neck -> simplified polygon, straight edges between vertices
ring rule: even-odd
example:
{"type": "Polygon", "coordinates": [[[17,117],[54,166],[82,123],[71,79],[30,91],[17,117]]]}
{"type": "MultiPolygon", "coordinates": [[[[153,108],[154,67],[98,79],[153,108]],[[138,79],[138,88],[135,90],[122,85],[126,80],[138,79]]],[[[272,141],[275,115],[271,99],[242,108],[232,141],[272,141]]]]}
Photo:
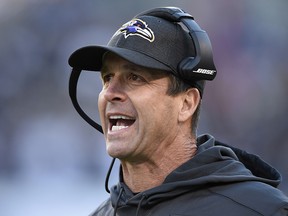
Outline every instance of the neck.
{"type": "Polygon", "coordinates": [[[196,154],[197,146],[194,141],[192,144],[191,141],[188,145],[187,143],[184,148],[179,147],[179,146],[173,149],[165,150],[163,155],[163,151],[155,154],[155,158],[151,157],[148,160],[147,158],[141,161],[133,162],[129,161],[121,160],[124,181],[129,188],[135,193],[147,190],[154,187],[161,185],[167,176],[174,170],[182,164],[192,158],[196,154]],[[158,156],[161,155],[161,157],[158,156]]]}

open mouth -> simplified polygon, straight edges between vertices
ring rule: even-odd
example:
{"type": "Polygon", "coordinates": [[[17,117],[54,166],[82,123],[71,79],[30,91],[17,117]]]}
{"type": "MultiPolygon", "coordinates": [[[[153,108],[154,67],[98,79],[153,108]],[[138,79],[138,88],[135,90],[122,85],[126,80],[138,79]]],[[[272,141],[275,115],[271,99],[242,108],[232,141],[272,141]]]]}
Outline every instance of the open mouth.
{"type": "Polygon", "coordinates": [[[122,115],[114,115],[109,117],[109,130],[112,131],[116,131],[124,129],[130,127],[135,121],[135,119],[134,118],[122,115]]]}

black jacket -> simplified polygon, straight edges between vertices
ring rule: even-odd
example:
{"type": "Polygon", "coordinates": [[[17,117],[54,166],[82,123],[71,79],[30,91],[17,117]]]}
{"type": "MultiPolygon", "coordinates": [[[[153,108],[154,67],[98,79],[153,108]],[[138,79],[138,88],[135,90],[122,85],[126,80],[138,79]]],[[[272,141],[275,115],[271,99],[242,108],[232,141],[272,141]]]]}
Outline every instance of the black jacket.
{"type": "Polygon", "coordinates": [[[142,215],[157,216],[258,216],[262,215],[277,216],[288,216],[288,199],[281,191],[276,188],[280,182],[281,178],[280,174],[276,170],[256,156],[248,153],[239,149],[233,148],[216,141],[211,135],[204,135],[198,138],[198,152],[193,158],[179,167],[167,176],[164,182],[159,186],[134,195],[124,183],[121,174],[119,183],[111,188],[111,195],[91,216],[112,216],[116,213],[120,216],[138,216],[142,215]]]}

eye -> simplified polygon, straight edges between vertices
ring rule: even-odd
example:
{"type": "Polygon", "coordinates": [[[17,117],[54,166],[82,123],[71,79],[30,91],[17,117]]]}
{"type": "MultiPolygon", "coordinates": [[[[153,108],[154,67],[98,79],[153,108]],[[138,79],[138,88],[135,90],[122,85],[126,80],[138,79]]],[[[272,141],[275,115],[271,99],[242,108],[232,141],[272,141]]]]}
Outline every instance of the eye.
{"type": "Polygon", "coordinates": [[[110,81],[112,78],[113,77],[112,74],[103,74],[102,77],[103,83],[105,83],[110,82],[110,81]]]}
{"type": "Polygon", "coordinates": [[[128,80],[136,82],[145,82],[145,79],[141,76],[138,75],[134,73],[130,73],[128,77],[128,80]]]}

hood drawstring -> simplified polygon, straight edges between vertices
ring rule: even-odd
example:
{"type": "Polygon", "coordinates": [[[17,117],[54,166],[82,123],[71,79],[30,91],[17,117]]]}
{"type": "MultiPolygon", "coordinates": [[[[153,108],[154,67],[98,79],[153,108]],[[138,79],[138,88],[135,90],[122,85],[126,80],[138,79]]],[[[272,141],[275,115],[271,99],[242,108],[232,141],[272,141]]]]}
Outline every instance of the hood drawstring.
{"type": "Polygon", "coordinates": [[[105,182],[105,186],[106,192],[110,194],[109,184],[109,180],[112,169],[115,162],[115,158],[113,158],[110,165],[109,169],[106,176],[105,182]]]}
{"type": "Polygon", "coordinates": [[[141,199],[137,207],[136,214],[136,216],[138,216],[140,211],[143,200],[147,197],[145,196],[147,195],[143,194],[141,199]]]}
{"type": "Polygon", "coordinates": [[[116,204],[114,210],[113,216],[116,216],[118,205],[121,198],[122,192],[123,194],[124,189],[121,187],[119,194],[117,198],[116,204]]]}

